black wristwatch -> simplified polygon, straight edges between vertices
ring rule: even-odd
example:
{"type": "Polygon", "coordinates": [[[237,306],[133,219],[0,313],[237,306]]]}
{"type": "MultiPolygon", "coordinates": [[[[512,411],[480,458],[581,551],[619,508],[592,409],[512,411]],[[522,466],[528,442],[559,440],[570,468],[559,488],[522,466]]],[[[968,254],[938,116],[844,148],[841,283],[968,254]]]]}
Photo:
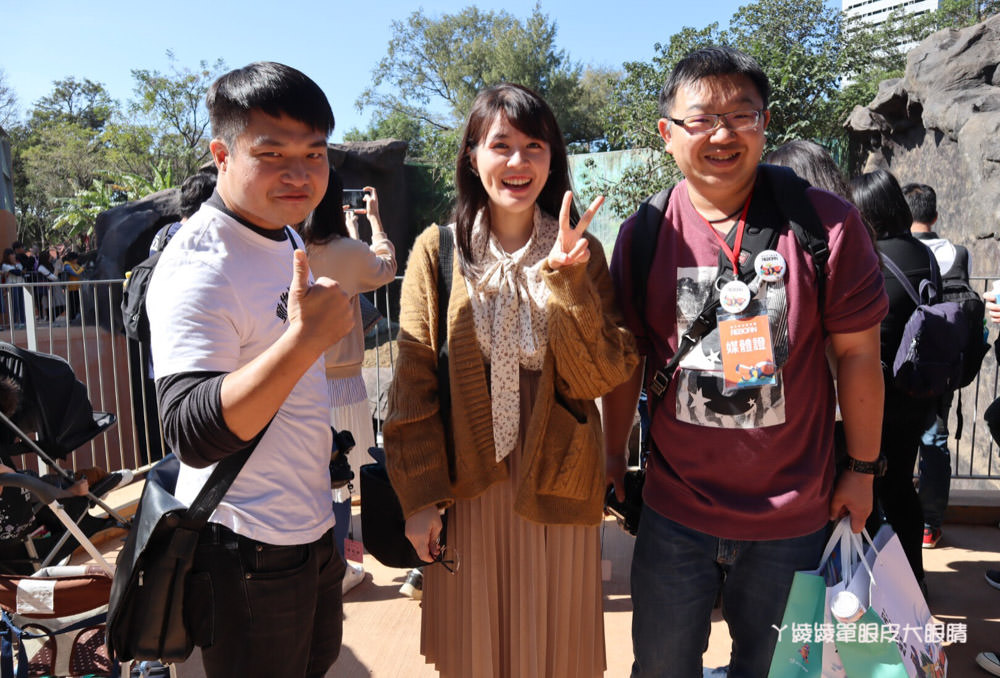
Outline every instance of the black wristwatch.
{"type": "Polygon", "coordinates": [[[873,475],[877,477],[885,476],[887,463],[885,457],[880,455],[875,461],[862,461],[849,456],[847,458],[846,469],[854,472],[873,475]]]}

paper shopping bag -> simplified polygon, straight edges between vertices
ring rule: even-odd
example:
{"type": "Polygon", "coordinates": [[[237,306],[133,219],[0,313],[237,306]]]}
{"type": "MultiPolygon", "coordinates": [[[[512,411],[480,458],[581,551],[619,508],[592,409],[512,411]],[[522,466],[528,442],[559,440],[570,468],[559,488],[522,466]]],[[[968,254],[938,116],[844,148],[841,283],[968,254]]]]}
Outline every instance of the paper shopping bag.
{"type": "Polygon", "coordinates": [[[947,660],[940,637],[935,631],[935,623],[897,537],[889,525],[883,525],[864,554],[864,559],[855,570],[847,588],[859,598],[866,609],[863,617],[855,623],[852,636],[837,641],[837,649],[848,676],[871,676],[875,678],[924,678],[928,676],[943,678],[947,677],[947,660]]]}
{"type": "Polygon", "coordinates": [[[844,673],[833,642],[829,600],[837,587],[843,588],[843,572],[851,570],[854,562],[859,556],[857,550],[851,543],[854,538],[851,532],[849,519],[844,519],[835,526],[816,570],[796,572],[794,576],[780,627],[775,630],[778,636],[769,671],[768,678],[816,677],[831,678],[844,678],[844,673]]]}

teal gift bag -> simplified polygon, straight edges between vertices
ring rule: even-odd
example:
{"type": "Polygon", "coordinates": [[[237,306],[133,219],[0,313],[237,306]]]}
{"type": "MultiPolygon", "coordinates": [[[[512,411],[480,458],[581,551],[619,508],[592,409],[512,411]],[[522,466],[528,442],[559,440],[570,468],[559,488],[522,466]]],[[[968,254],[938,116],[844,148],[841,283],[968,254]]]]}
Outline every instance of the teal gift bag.
{"type": "Polygon", "coordinates": [[[827,585],[823,577],[817,574],[808,572],[795,572],[780,628],[775,630],[778,638],[767,678],[816,677],[822,676],[824,646],[822,642],[815,642],[812,630],[818,624],[823,624],[827,585]],[[804,631],[805,627],[811,629],[806,640],[804,631]]]}
{"type": "Polygon", "coordinates": [[[780,628],[774,629],[777,640],[767,678],[840,678],[844,676],[832,637],[828,639],[824,629],[830,625],[831,619],[829,602],[832,590],[839,585],[843,587],[843,572],[852,570],[857,556],[857,550],[850,545],[856,537],[851,533],[849,519],[843,519],[835,526],[816,570],[795,572],[780,628]]]}

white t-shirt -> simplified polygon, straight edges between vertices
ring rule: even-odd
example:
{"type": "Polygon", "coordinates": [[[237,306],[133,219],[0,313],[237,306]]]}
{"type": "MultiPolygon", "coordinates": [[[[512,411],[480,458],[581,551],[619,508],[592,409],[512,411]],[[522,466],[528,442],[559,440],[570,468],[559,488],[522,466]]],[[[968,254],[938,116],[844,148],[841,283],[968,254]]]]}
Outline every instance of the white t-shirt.
{"type": "MultiPolygon", "coordinates": [[[[178,232],[160,257],[147,294],[153,357],[158,377],[193,371],[234,372],[271,346],[287,329],[287,296],[293,269],[293,244],[287,240],[274,242],[206,204],[178,232]]],[[[333,525],[328,464],[332,444],[329,420],[330,403],[322,355],[294,387],[210,520],[252,539],[279,546],[314,542],[333,525]]],[[[215,466],[199,469],[182,464],[176,491],[177,498],[190,505],[215,466]]]]}

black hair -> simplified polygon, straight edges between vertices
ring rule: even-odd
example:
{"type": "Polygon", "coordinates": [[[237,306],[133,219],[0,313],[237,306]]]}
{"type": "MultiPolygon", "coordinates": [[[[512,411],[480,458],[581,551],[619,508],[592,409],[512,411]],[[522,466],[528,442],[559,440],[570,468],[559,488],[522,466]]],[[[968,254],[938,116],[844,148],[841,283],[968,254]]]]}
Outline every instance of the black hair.
{"type": "Polygon", "coordinates": [[[199,172],[185,179],[180,188],[180,214],[182,218],[188,218],[198,211],[202,203],[210,197],[215,189],[217,179],[215,174],[204,172],[199,172]]]}
{"type": "Polygon", "coordinates": [[[753,83],[762,100],[763,108],[767,109],[771,87],[767,76],[754,58],[738,50],[722,46],[711,46],[689,53],[678,62],[662,88],[659,98],[659,112],[662,117],[669,117],[677,91],[683,86],[697,83],[705,78],[736,75],[745,76],[753,83]]]}
{"type": "MultiPolygon", "coordinates": [[[[497,117],[501,115],[515,128],[527,136],[544,141],[550,148],[550,173],[535,203],[544,212],[556,218],[559,214],[565,192],[571,188],[565,142],[552,110],[539,94],[523,86],[510,83],[503,83],[481,91],[475,99],[464,127],[460,148],[456,163],[456,203],[454,213],[457,249],[462,270],[467,277],[473,277],[478,270],[472,250],[471,236],[476,217],[481,212],[489,227],[489,197],[480,179],[473,171],[470,156],[477,145],[483,141],[497,117]]],[[[572,205],[570,219],[575,226],[580,216],[572,205]]]]}
{"type": "Polygon", "coordinates": [[[349,237],[343,209],[343,181],[331,166],[327,189],[321,201],[305,220],[299,229],[304,242],[308,245],[317,245],[326,243],[336,238],[349,237]]]}
{"type": "Polygon", "coordinates": [[[206,96],[206,105],[209,112],[213,136],[231,146],[246,127],[251,111],[257,110],[276,118],[285,115],[329,136],[334,128],[334,117],[326,96],[316,83],[297,69],[275,62],[256,62],[222,75],[210,86],[206,96]]]}
{"type": "Polygon", "coordinates": [[[850,201],[850,190],[842,172],[829,152],[817,143],[806,140],[792,140],[768,153],[763,160],[767,163],[788,167],[813,186],[835,193],[846,200],[850,201]]]}
{"type": "Polygon", "coordinates": [[[913,220],[925,224],[931,224],[937,219],[938,215],[936,204],[936,193],[930,185],[916,183],[909,183],[902,187],[902,191],[911,211],[913,220]]]}
{"type": "Polygon", "coordinates": [[[851,180],[852,199],[864,220],[876,233],[879,239],[908,233],[913,220],[911,213],[898,182],[891,173],[883,169],[878,169],[872,172],[861,175],[851,180]]]}

